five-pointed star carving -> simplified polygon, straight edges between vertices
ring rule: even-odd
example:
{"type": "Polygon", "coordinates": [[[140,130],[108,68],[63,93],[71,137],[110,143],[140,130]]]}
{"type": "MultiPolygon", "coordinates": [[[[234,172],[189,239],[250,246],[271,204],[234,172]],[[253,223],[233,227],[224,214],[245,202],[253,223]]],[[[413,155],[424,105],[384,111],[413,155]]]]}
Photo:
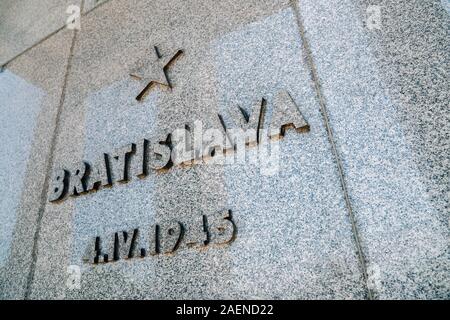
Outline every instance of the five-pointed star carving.
{"type": "Polygon", "coordinates": [[[131,73],[130,72],[130,76],[136,79],[147,83],[144,89],[137,95],[136,100],[142,101],[145,96],[153,87],[158,86],[164,86],[172,89],[171,83],[167,75],[167,70],[169,66],[183,54],[183,50],[178,50],[174,55],[170,56],[162,56],[159,52],[158,48],[155,46],[156,59],[150,65],[150,69],[144,66],[131,73]]]}

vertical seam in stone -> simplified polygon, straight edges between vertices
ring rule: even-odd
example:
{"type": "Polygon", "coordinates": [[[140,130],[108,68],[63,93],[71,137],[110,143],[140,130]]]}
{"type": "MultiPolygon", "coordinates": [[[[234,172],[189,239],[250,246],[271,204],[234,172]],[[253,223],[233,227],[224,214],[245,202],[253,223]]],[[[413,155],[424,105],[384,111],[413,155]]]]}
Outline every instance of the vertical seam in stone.
{"type": "Polygon", "coordinates": [[[305,34],[303,23],[300,14],[300,10],[297,3],[298,0],[290,0],[293,9],[295,14],[302,42],[303,48],[305,52],[308,66],[310,69],[316,93],[319,101],[321,112],[327,132],[328,138],[332,148],[332,153],[335,158],[340,180],[341,186],[343,190],[344,197],[351,225],[357,253],[363,277],[366,287],[367,294],[370,301],[374,298],[371,290],[368,285],[368,278],[366,260],[362,249],[361,242],[357,227],[356,220],[349,197],[348,191],[341,159],[337,150],[333,133],[329,120],[325,100],[323,96],[321,87],[316,67],[313,59],[311,50],[305,34]]]}
{"type": "MultiPolygon", "coordinates": [[[[47,194],[49,183],[49,178],[53,165],[53,160],[55,148],[59,131],[59,125],[62,108],[65,100],[67,83],[68,81],[68,76],[70,72],[74,48],[78,32],[75,28],[71,41],[71,44],[67,61],[66,70],[63,81],[63,85],[59,102],[57,107],[57,111],[55,120],[55,124],[51,141],[50,150],[47,161],[46,173],[43,186],[40,197],[41,201],[37,219],[32,251],[32,260],[27,280],[25,295],[24,299],[30,299],[31,292],[31,288],[34,278],[38,253],[38,244],[42,221],[47,201],[47,194]]],[[[81,1],[81,10],[83,10],[84,0],[81,1]]]]}

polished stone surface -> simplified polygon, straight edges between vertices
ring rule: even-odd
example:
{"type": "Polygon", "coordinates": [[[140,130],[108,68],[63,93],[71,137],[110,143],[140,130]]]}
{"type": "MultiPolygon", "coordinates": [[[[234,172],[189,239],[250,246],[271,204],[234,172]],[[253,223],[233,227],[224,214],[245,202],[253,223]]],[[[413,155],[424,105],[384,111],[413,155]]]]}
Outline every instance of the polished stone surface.
{"type": "Polygon", "coordinates": [[[111,1],[109,0],[84,0],[83,7],[83,12],[84,14],[89,12],[101,5],[105,4],[107,1],[111,1]]]}
{"type": "Polygon", "coordinates": [[[66,11],[70,5],[81,6],[81,0],[4,0],[0,2],[0,66],[6,63],[32,46],[36,44],[64,26],[70,15],[66,11]]]}
{"type": "MultiPolygon", "coordinates": [[[[448,230],[450,153],[448,18],[446,1],[405,1],[391,2],[356,0],[300,0],[200,1],[84,0],[80,31],[62,29],[9,63],[0,75],[0,105],[1,117],[0,138],[6,142],[0,160],[0,298],[101,299],[110,298],[165,299],[263,298],[288,299],[447,299],[450,295],[448,230]],[[221,128],[220,115],[227,128],[240,127],[236,117],[247,113],[251,125],[271,128],[280,104],[296,114],[299,130],[288,128],[283,138],[246,147],[244,157],[228,150],[223,164],[215,157],[189,164],[181,163],[164,170],[149,170],[147,177],[136,178],[138,152],[130,158],[131,181],[51,202],[52,172],[63,167],[73,174],[83,161],[96,165],[106,152],[114,170],[118,164],[112,157],[119,149],[146,138],[153,142],[163,140],[175,129],[196,128],[221,128]],[[117,234],[122,250],[115,253],[120,261],[92,264],[95,236],[102,237],[102,254],[113,254],[107,247],[115,232],[125,231],[136,236],[139,227],[139,247],[146,247],[146,257],[139,257],[140,250],[131,249],[132,257],[125,259],[125,249],[131,237],[117,234]],[[149,245],[157,223],[160,228],[161,253],[155,254],[149,245]],[[173,253],[179,226],[178,221],[186,228],[181,242],[173,253]],[[230,224],[220,218],[231,211],[236,233],[230,233],[230,224]],[[203,221],[210,227],[209,244],[204,245],[203,221]],[[250,114],[262,106],[265,110],[264,118],[250,114]],[[228,231],[220,236],[220,226],[228,231]],[[281,100],[276,96],[288,92],[281,100]]],[[[65,20],[58,10],[68,4],[44,0],[36,13],[47,12],[48,20],[39,20],[32,32],[26,23],[36,3],[6,1],[0,5],[1,40],[17,36],[18,42],[1,47],[0,62],[8,60],[59,28],[65,20]]]]}
{"type": "Polygon", "coordinates": [[[0,158],[0,191],[2,195],[0,202],[0,298],[24,298],[31,264],[35,232],[42,201],[42,194],[58,107],[60,103],[63,83],[72,37],[72,32],[65,30],[49,40],[37,46],[9,64],[0,75],[0,106],[2,121],[0,129],[0,138],[3,148],[0,158]]]}
{"type": "Polygon", "coordinates": [[[240,105],[249,112],[253,101],[266,97],[268,106],[267,127],[272,113],[274,94],[284,89],[290,92],[312,130],[302,133],[291,130],[277,143],[280,150],[278,168],[269,173],[262,164],[249,162],[256,156],[264,160],[262,150],[248,148],[247,162],[233,165],[200,164],[185,168],[176,166],[166,173],[151,173],[148,177],[54,204],[47,204],[43,220],[35,280],[31,297],[71,298],[366,298],[366,293],[337,172],[313,86],[303,54],[302,44],[293,8],[287,2],[257,1],[244,3],[235,1],[222,2],[219,9],[214,1],[199,5],[194,1],[168,3],[162,0],[152,7],[121,1],[115,1],[98,9],[83,21],[84,29],[77,39],[61,122],[61,130],[56,147],[55,164],[65,167],[82,160],[94,160],[102,152],[108,152],[144,137],[154,137],[200,119],[206,128],[217,125],[218,113],[223,114],[226,122],[230,124],[229,111],[240,105]],[[93,266],[82,264],[82,256],[91,237],[138,227],[146,231],[150,225],[177,219],[189,225],[202,215],[224,209],[232,210],[238,233],[233,244],[199,250],[182,247],[174,254],[126,260],[93,266]],[[158,44],[161,54],[170,54],[181,48],[184,54],[167,70],[174,89],[155,88],[139,103],[135,98],[143,85],[128,75],[138,63],[153,55],[153,44],[158,44]],[[69,264],[81,266],[81,289],[68,290],[65,281],[69,264]],[[123,17],[106,21],[103,17],[112,17],[119,11],[123,17]],[[143,23],[150,14],[160,18],[143,23]],[[130,8],[127,16],[123,16],[124,6],[130,8]]]}
{"type": "Polygon", "coordinates": [[[449,108],[449,63],[448,54],[450,46],[448,34],[449,17],[439,1],[397,1],[393,2],[371,1],[332,1],[300,0],[298,5],[316,68],[338,149],[341,156],[349,192],[368,265],[369,283],[378,297],[383,299],[448,298],[450,293],[449,226],[450,119],[449,108]],[[374,4],[380,6],[381,18],[379,28],[370,21],[374,4]]]}

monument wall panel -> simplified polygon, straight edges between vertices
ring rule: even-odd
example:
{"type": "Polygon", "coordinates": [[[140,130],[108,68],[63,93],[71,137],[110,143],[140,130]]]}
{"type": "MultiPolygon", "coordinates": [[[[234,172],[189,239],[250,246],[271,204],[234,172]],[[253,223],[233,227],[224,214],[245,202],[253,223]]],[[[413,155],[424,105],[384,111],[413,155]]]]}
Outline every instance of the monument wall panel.
{"type": "Polygon", "coordinates": [[[369,284],[380,299],[447,298],[450,289],[448,243],[449,235],[448,214],[450,134],[448,61],[448,13],[440,1],[398,1],[390,3],[379,1],[317,1],[299,0],[298,5],[309,44],[342,163],[350,197],[368,264],[369,284]]]}
{"type": "Polygon", "coordinates": [[[30,284],[30,273],[35,255],[34,245],[39,223],[46,201],[45,178],[47,173],[57,119],[70,50],[72,43],[73,31],[63,30],[55,36],[33,48],[6,66],[0,74],[0,101],[1,117],[0,138],[3,148],[0,158],[0,188],[1,192],[0,207],[0,293],[0,297],[21,299],[25,297],[26,289],[30,284]]]}
{"type": "Polygon", "coordinates": [[[3,144],[0,168],[0,298],[9,299],[448,299],[450,291],[448,241],[450,125],[449,112],[448,5],[443,1],[402,1],[328,0],[204,0],[121,0],[101,1],[5,1],[0,6],[0,140],[3,144]],[[68,17],[78,10],[80,14],[72,22],[68,17]]]}
{"type": "Polygon", "coordinates": [[[227,127],[234,127],[233,114],[242,117],[239,106],[250,115],[265,115],[261,121],[249,124],[250,129],[269,128],[280,108],[295,106],[287,124],[300,115],[308,124],[297,129],[287,128],[283,139],[244,148],[244,157],[229,163],[238,153],[227,153],[223,164],[201,159],[192,164],[173,164],[163,171],[151,170],[143,179],[133,176],[134,165],[141,159],[135,154],[130,156],[130,181],[126,183],[113,182],[111,187],[47,203],[42,224],[32,297],[79,298],[365,298],[366,290],[337,169],[304,51],[294,8],[288,1],[220,2],[154,2],[151,6],[144,2],[114,1],[95,10],[95,14],[87,15],[76,41],[54,158],[54,169],[63,168],[74,171],[81,160],[92,164],[105,153],[112,156],[115,150],[146,138],[151,142],[188,125],[191,131],[198,130],[199,120],[204,129],[221,129],[220,114],[227,127]],[[150,246],[146,248],[146,257],[123,258],[105,263],[86,263],[83,258],[86,248],[93,248],[92,237],[100,236],[104,249],[117,231],[118,242],[124,230],[131,237],[135,229],[152,240],[155,225],[159,226],[160,253],[152,255],[150,246]],[[221,240],[210,231],[209,244],[202,244],[202,218],[229,211],[232,216],[235,234],[221,240]],[[166,228],[172,221],[182,222],[184,234],[175,252],[166,248],[166,228]],[[80,267],[81,284],[79,289],[71,289],[65,284],[69,273],[80,267]],[[276,101],[277,94],[288,92],[291,100],[276,101]],[[180,51],[176,60],[167,64],[165,80],[162,66],[180,51]],[[159,83],[142,92],[152,80],[159,83]],[[264,103],[265,111],[252,107],[264,103]],[[170,87],[162,83],[170,81],[170,87]]]}

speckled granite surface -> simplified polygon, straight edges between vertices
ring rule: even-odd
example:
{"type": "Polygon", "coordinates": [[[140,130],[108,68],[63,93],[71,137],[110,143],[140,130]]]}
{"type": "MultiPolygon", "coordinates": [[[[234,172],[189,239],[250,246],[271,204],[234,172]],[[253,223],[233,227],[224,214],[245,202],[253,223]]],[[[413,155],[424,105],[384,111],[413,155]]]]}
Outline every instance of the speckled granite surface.
{"type": "MultiPolygon", "coordinates": [[[[114,1],[83,21],[85,26],[76,43],[61,121],[61,130],[56,147],[55,162],[65,167],[80,159],[94,159],[100,150],[107,152],[146,136],[150,137],[181,127],[196,120],[212,126],[219,113],[224,114],[226,122],[229,109],[241,105],[248,110],[254,100],[265,96],[271,111],[274,94],[283,89],[290,91],[311,128],[309,133],[290,132],[279,144],[281,149],[280,169],[273,177],[262,174],[259,166],[248,163],[222,166],[205,164],[186,168],[175,168],[164,174],[151,174],[146,178],[77,198],[46,206],[32,297],[109,298],[364,298],[366,294],[335,166],[310,76],[303,56],[302,45],[293,9],[288,2],[259,1],[242,3],[234,1],[222,2],[219,10],[214,2],[158,2],[152,8],[137,1],[132,7],[128,1],[114,1]],[[90,236],[139,227],[144,229],[153,223],[163,223],[172,219],[191,222],[202,213],[231,208],[238,231],[235,242],[227,246],[198,251],[182,247],[173,255],[163,255],[94,266],[81,264],[82,255],[90,236]],[[152,54],[153,44],[159,45],[161,53],[182,49],[184,53],[169,71],[174,90],[154,90],[140,103],[135,98],[142,84],[130,78],[129,73],[139,61],[152,54]],[[81,289],[68,290],[65,283],[67,265],[80,265],[82,269],[81,289]],[[117,11],[123,19],[114,18],[117,11]],[[161,18],[147,21],[149,16],[161,18]],[[288,282],[293,290],[285,289],[288,282]],[[53,262],[50,270],[47,261],[53,262]]],[[[255,149],[249,149],[249,157],[257,153],[255,149]]]]}
{"type": "Polygon", "coordinates": [[[393,2],[373,1],[317,1],[299,0],[299,7],[307,38],[310,45],[339,152],[342,158],[346,180],[368,264],[369,282],[380,299],[433,298],[450,298],[449,229],[450,116],[449,109],[449,17],[439,1],[397,1],[393,2]],[[369,30],[367,20],[370,16],[369,5],[380,5],[381,25],[369,30]]]}
{"type": "Polygon", "coordinates": [[[0,199],[0,297],[19,299],[24,298],[31,266],[35,233],[42,202],[44,183],[56,120],[73,33],[65,30],[49,40],[37,46],[9,64],[0,75],[0,104],[1,114],[0,139],[3,145],[3,151],[0,157],[0,190],[2,195],[0,199]]]}
{"type": "Polygon", "coordinates": [[[0,3],[0,66],[6,63],[32,46],[36,44],[64,26],[67,20],[70,15],[66,11],[69,5],[80,6],[82,0],[41,0],[37,1],[33,0],[29,1],[19,0],[5,0],[0,3]]]}
{"type": "MultiPolygon", "coordinates": [[[[441,1],[400,1],[396,4],[374,3],[361,0],[327,1],[294,0],[222,1],[93,1],[85,0],[80,31],[62,30],[9,64],[0,77],[0,106],[6,125],[0,129],[9,151],[1,157],[3,190],[0,213],[2,233],[0,251],[0,297],[42,299],[94,299],[117,298],[156,299],[272,298],[277,299],[361,299],[448,298],[450,293],[448,243],[449,143],[448,84],[448,14],[441,1]],[[132,175],[129,182],[49,203],[51,172],[62,167],[74,173],[81,160],[97,164],[103,153],[118,154],[120,148],[146,139],[164,139],[173,129],[196,128],[195,121],[201,120],[205,129],[221,126],[219,115],[228,128],[242,112],[263,128],[269,128],[277,107],[276,95],[286,90],[306,125],[302,130],[287,129],[284,138],[270,142],[270,152],[261,146],[249,148],[239,163],[176,165],[165,171],[150,170],[144,179],[132,175]],[[150,246],[155,224],[160,225],[160,254],[147,247],[144,259],[134,247],[131,258],[95,265],[84,258],[97,235],[102,237],[103,254],[108,251],[108,241],[115,232],[127,231],[129,236],[117,235],[124,249],[132,236],[150,246]],[[204,233],[194,233],[202,222],[212,229],[226,210],[231,210],[235,229],[231,243],[223,244],[214,232],[208,234],[209,245],[202,244],[204,233]],[[168,61],[175,52],[181,52],[162,73],[149,65],[157,61],[168,61]],[[258,102],[264,108],[266,117],[252,118],[250,114],[258,102]],[[182,243],[175,245],[179,223],[185,226],[182,243]],[[157,85],[145,87],[153,74],[157,85]]],[[[137,170],[137,156],[133,155],[131,171],[137,170]]],[[[109,253],[122,257],[125,251],[109,253]]]]}

